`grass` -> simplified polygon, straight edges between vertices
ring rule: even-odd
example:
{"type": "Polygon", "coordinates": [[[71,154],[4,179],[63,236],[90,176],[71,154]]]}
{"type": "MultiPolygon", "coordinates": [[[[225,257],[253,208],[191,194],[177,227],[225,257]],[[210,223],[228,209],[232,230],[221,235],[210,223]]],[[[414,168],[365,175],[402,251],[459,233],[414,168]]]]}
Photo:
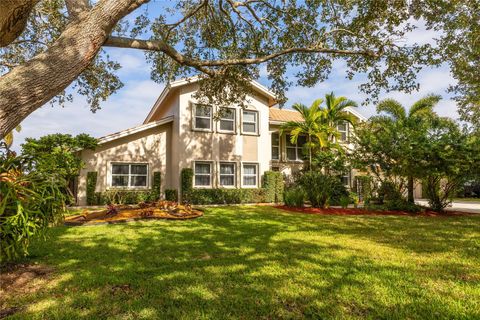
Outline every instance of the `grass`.
{"type": "Polygon", "coordinates": [[[480,203],[480,198],[455,198],[454,201],[463,202],[469,202],[476,203],[480,203]]]}
{"type": "Polygon", "coordinates": [[[49,282],[36,292],[11,298],[6,303],[10,306],[28,306],[25,310],[14,315],[14,319],[34,318],[39,319],[309,319],[480,319],[480,216],[446,218],[383,216],[323,216],[288,213],[267,207],[224,207],[208,209],[204,217],[187,221],[149,221],[124,224],[54,228],[47,242],[37,242],[32,246],[29,261],[53,266],[56,271],[49,282]]]}

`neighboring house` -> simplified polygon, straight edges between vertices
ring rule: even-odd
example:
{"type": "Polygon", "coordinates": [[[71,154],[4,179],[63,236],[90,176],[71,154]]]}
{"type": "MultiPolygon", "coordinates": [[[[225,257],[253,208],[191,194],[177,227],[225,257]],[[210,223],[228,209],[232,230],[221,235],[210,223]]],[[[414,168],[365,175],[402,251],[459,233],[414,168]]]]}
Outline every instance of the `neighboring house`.
{"type": "MultiPolygon", "coordinates": [[[[162,92],[142,125],[100,138],[96,150],[81,150],[80,155],[87,165],[80,172],[77,191],[77,204],[86,205],[86,180],[87,172],[94,171],[98,174],[95,190],[99,192],[112,188],[139,190],[151,188],[152,172],[161,171],[161,190],[170,189],[180,189],[180,173],[183,168],[192,168],[194,172],[194,188],[257,188],[261,186],[261,177],[266,170],[280,171],[288,175],[302,167],[302,139],[296,145],[292,145],[287,135],[279,135],[280,126],[287,121],[302,119],[296,111],[277,109],[275,95],[257,82],[252,81],[253,94],[247,97],[248,107],[244,109],[234,106],[227,109],[217,121],[214,117],[218,107],[196,104],[194,94],[198,88],[198,77],[171,82],[162,92]]],[[[347,145],[350,132],[349,124],[339,126],[343,142],[347,145]]],[[[362,120],[367,120],[355,110],[347,110],[362,120]]],[[[345,184],[351,185],[352,175],[344,177],[345,184]]]]}

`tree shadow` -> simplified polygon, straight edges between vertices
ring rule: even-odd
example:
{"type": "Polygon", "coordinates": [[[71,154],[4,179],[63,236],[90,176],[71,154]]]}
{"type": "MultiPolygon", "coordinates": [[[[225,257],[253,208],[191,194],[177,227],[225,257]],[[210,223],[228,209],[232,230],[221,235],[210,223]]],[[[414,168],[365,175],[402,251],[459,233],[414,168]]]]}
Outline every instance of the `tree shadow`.
{"type": "Polygon", "coordinates": [[[152,221],[103,226],[63,227],[54,228],[48,242],[33,245],[31,260],[55,266],[57,281],[35,295],[18,298],[17,303],[33,304],[21,316],[51,318],[182,318],[190,319],[209,318],[240,318],[244,319],[271,318],[433,318],[455,318],[459,313],[469,318],[478,316],[474,301],[460,303],[460,289],[478,299],[478,291],[474,292],[474,285],[479,283],[478,268],[469,269],[468,261],[476,260],[468,253],[458,252],[456,248],[469,245],[476,218],[434,221],[405,217],[343,217],[288,214],[268,207],[229,207],[208,209],[204,217],[187,221],[152,221]],[[440,294],[432,283],[447,282],[451,282],[440,294]],[[450,233],[460,225],[463,233],[455,238],[450,233]],[[449,248],[440,243],[441,239],[453,246],[449,248]]]}

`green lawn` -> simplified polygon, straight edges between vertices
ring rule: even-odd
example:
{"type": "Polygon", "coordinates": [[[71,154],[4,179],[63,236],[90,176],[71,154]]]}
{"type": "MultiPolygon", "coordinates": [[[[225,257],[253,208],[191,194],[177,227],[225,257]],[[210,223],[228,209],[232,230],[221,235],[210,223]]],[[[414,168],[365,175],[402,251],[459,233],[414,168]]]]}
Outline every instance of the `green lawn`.
{"type": "Polygon", "coordinates": [[[9,306],[28,305],[26,309],[12,318],[75,319],[79,318],[102,319],[311,319],[480,319],[480,215],[469,217],[323,216],[292,214],[267,207],[208,208],[203,218],[187,221],[149,221],[124,224],[54,228],[48,241],[33,244],[30,261],[52,266],[56,270],[50,282],[37,292],[7,300],[9,306]]]}
{"type": "Polygon", "coordinates": [[[463,202],[467,202],[480,203],[480,198],[455,198],[454,201],[463,202]]]}

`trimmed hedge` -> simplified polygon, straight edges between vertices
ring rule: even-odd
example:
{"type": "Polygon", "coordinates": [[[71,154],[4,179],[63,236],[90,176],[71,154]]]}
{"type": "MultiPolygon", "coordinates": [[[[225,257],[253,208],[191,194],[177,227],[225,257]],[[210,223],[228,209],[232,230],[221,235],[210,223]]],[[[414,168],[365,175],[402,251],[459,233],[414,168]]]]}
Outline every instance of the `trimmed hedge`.
{"type": "Polygon", "coordinates": [[[153,172],[152,185],[151,193],[152,199],[150,200],[156,201],[160,200],[161,192],[161,173],[157,171],[155,172],[153,172]]]}
{"type": "Polygon", "coordinates": [[[176,189],[166,189],[165,192],[165,200],[170,201],[178,202],[178,193],[176,189]]]}
{"type": "Polygon", "coordinates": [[[283,202],[284,186],[284,181],[282,172],[269,171],[265,171],[263,178],[263,187],[266,191],[266,197],[265,202],[276,203],[283,202]]]}
{"type": "Polygon", "coordinates": [[[97,179],[97,172],[87,172],[86,185],[86,191],[87,205],[95,205],[97,201],[97,195],[95,191],[97,179]]]}
{"type": "Polygon", "coordinates": [[[193,190],[193,175],[194,177],[193,169],[189,168],[183,168],[181,172],[181,178],[180,176],[181,182],[181,190],[180,188],[181,194],[181,198],[183,202],[191,202],[190,195],[193,190]]]}

